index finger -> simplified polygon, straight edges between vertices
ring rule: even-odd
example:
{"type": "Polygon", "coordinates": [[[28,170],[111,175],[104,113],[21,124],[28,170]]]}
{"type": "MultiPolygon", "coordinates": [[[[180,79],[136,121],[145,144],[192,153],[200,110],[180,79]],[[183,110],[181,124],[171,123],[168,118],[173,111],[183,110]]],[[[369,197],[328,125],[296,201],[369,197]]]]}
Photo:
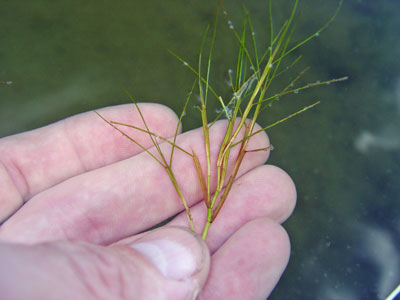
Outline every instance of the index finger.
{"type": "MultiPolygon", "coordinates": [[[[183,206],[176,189],[164,166],[148,154],[143,152],[124,160],[71,178],[37,195],[0,227],[0,240],[10,242],[34,243],[60,239],[75,240],[82,240],[103,245],[112,243],[125,237],[141,232],[182,211],[183,206]]],[[[187,152],[196,151],[200,165],[204,166],[207,162],[202,127],[178,135],[175,144],[186,151],[175,151],[172,169],[176,184],[189,207],[201,201],[203,195],[196,168],[192,158],[187,152]]],[[[220,120],[215,123],[209,131],[210,143],[210,192],[214,193],[217,183],[217,159],[221,144],[224,138],[227,126],[227,120],[220,120]]],[[[244,157],[237,174],[238,177],[260,165],[264,164],[269,155],[269,151],[249,151],[244,157]]],[[[270,145],[266,133],[260,133],[250,138],[247,145],[250,149],[260,149],[270,145]]],[[[229,175],[232,171],[241,146],[231,147],[229,158],[226,163],[226,170],[229,175]]],[[[159,148],[164,157],[169,158],[174,148],[169,143],[162,143],[159,148]]],[[[154,146],[150,151],[153,155],[158,155],[154,146]]],[[[241,140],[244,133],[243,129],[237,139],[241,140]]]]}
{"type": "MultiPolygon", "coordinates": [[[[141,152],[141,148],[124,137],[117,131],[106,124],[93,112],[86,112],[38,129],[7,137],[0,140],[0,223],[14,212],[26,201],[35,195],[67,179],[75,176],[127,158],[141,152]]],[[[165,106],[150,103],[148,104],[139,104],[142,113],[150,130],[161,136],[170,137],[175,133],[176,125],[178,120],[174,112],[165,106]]],[[[107,119],[136,126],[143,127],[143,123],[137,109],[133,104],[126,104],[101,109],[97,111],[107,119]]],[[[126,128],[126,132],[142,145],[147,148],[153,145],[149,135],[134,129],[126,128]]]]}

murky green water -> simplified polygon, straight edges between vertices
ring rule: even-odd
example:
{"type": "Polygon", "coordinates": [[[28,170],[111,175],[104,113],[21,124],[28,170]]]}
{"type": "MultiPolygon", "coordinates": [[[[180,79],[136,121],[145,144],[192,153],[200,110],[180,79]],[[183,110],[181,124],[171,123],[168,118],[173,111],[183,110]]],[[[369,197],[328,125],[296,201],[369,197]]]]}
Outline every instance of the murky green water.
{"type": "MultiPolygon", "coordinates": [[[[297,68],[312,67],[301,82],[306,83],[348,75],[350,79],[346,82],[314,89],[281,99],[260,122],[265,125],[318,99],[323,102],[316,108],[268,132],[275,149],[270,162],[281,167],[293,177],[298,189],[298,204],[294,215],[285,225],[291,236],[293,252],[289,267],[270,299],[379,299],[387,295],[400,281],[400,164],[400,50],[400,2],[395,0],[347,0],[334,24],[318,38],[297,52],[305,56],[297,68]]],[[[13,80],[13,85],[0,85],[0,137],[35,128],[74,114],[100,107],[129,102],[122,89],[128,90],[138,101],[153,101],[166,104],[178,111],[192,83],[189,73],[166,51],[170,48],[194,64],[205,26],[214,21],[215,1],[75,1],[3,1],[0,6],[0,80],[13,80]]],[[[298,26],[298,40],[321,26],[335,10],[338,1],[311,0],[305,5],[298,26]]],[[[235,58],[234,44],[228,29],[221,29],[214,58],[215,86],[226,90],[224,79],[235,58]]],[[[266,20],[266,1],[245,1],[251,12],[258,32],[263,33],[262,25],[266,20]]],[[[292,1],[276,1],[275,10],[278,18],[289,13],[292,1]]],[[[199,119],[185,120],[185,128],[200,126],[199,119]]],[[[227,6],[236,11],[230,0],[226,2],[227,6]]]]}

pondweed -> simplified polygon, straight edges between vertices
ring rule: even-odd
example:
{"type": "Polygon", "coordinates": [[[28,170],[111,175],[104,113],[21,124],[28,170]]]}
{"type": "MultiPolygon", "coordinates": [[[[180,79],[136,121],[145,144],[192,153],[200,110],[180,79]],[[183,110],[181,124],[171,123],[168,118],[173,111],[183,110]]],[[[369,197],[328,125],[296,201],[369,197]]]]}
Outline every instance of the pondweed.
{"type": "Polygon", "coordinates": [[[272,1],[269,0],[269,45],[263,53],[258,53],[255,32],[248,11],[243,7],[243,17],[240,29],[236,29],[221,0],[219,3],[215,23],[211,30],[207,27],[201,44],[197,67],[192,66],[175,53],[171,52],[186,67],[192,71],[195,76],[195,81],[183,107],[173,139],[161,137],[150,131],[136,101],[130,96],[142,119],[145,128],[141,128],[112,120],[106,120],[103,116],[99,115],[103,120],[145,151],[165,169],[186,211],[191,229],[195,232],[195,222],[192,217],[190,208],[184,197],[173,170],[173,157],[175,151],[181,151],[191,157],[196,168],[207,212],[207,219],[202,232],[202,238],[206,239],[210,226],[218,215],[228,196],[244,157],[249,152],[269,150],[272,146],[260,149],[248,149],[247,145],[250,137],[289,119],[317,105],[319,101],[314,103],[256,131],[255,126],[259,115],[282,96],[320,85],[346,80],[346,77],[315,82],[299,87],[294,87],[297,81],[307,70],[301,72],[278,93],[270,94],[271,86],[281,75],[286,72],[300,60],[300,56],[288,62],[289,57],[294,51],[320,34],[335,18],[343,1],[340,2],[336,11],[327,23],[299,43],[291,46],[291,39],[294,33],[294,21],[298,8],[299,0],[295,0],[293,8],[290,14],[277,32],[274,27],[272,8],[272,1]],[[236,65],[234,69],[228,71],[229,83],[232,88],[232,97],[228,100],[223,99],[213,87],[210,82],[213,48],[216,37],[217,29],[218,15],[221,10],[228,26],[238,42],[238,52],[236,65]],[[207,162],[205,166],[201,165],[195,149],[191,150],[184,149],[176,143],[178,129],[187,110],[188,104],[196,86],[198,90],[200,103],[197,107],[201,115],[204,140],[204,145],[207,162]],[[222,117],[226,118],[228,123],[224,137],[220,145],[216,165],[212,166],[210,151],[210,128],[222,117]],[[121,126],[130,127],[148,134],[158,154],[158,158],[122,130],[121,126]],[[210,101],[217,101],[220,107],[216,117],[209,121],[209,117],[213,115],[208,111],[210,101]],[[170,143],[172,149],[167,158],[160,147],[160,142],[170,143]],[[230,157],[233,146],[240,148],[235,158],[230,157]],[[234,160],[234,168],[229,172],[227,167],[229,159],[234,160]],[[211,182],[211,169],[216,169],[216,182],[211,182]],[[208,39],[209,46],[205,63],[203,57],[208,39]],[[213,191],[210,186],[217,186],[213,191]]]}

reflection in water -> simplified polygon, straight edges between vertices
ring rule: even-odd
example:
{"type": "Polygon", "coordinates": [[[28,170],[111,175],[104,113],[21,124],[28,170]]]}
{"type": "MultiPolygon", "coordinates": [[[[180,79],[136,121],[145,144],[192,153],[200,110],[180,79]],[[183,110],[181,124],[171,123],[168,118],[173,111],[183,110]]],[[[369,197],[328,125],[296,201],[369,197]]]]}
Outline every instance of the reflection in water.
{"type": "Polygon", "coordinates": [[[376,280],[377,296],[381,299],[388,295],[398,283],[400,276],[400,256],[396,248],[395,240],[390,232],[379,227],[363,224],[361,227],[363,232],[362,239],[364,240],[365,254],[371,264],[373,264],[377,272],[376,280]]]}
{"type": "MultiPolygon", "coordinates": [[[[351,260],[352,266],[343,267],[341,274],[337,274],[336,283],[334,285],[335,279],[329,278],[331,274],[326,273],[323,277],[319,279],[319,289],[316,293],[318,299],[330,300],[357,299],[385,299],[396,287],[399,283],[400,277],[400,255],[397,251],[396,246],[396,237],[394,233],[382,227],[364,223],[358,223],[354,225],[352,234],[358,237],[357,247],[346,247],[347,256],[352,256],[351,260]],[[368,278],[358,275],[359,271],[368,273],[371,276],[368,278]],[[363,269],[356,271],[353,266],[363,269]]],[[[345,259],[341,264],[346,264],[345,259]]]]}
{"type": "Polygon", "coordinates": [[[400,295],[400,283],[390,294],[387,298],[384,299],[387,300],[393,300],[398,298],[396,297],[400,295]]]}
{"type": "Polygon", "coordinates": [[[392,120],[388,120],[388,122],[386,126],[377,130],[374,132],[367,131],[363,131],[355,140],[354,145],[357,150],[362,153],[366,153],[372,149],[385,150],[389,151],[392,150],[396,150],[400,149],[400,107],[400,77],[396,82],[394,93],[390,96],[389,100],[394,107],[397,114],[396,118],[392,120]]]}
{"type": "Polygon", "coordinates": [[[395,128],[385,128],[385,130],[380,131],[376,133],[373,133],[369,131],[363,131],[358,137],[355,142],[355,147],[358,151],[362,153],[366,153],[374,148],[378,149],[387,150],[395,150],[400,148],[400,136],[398,132],[395,128]]]}

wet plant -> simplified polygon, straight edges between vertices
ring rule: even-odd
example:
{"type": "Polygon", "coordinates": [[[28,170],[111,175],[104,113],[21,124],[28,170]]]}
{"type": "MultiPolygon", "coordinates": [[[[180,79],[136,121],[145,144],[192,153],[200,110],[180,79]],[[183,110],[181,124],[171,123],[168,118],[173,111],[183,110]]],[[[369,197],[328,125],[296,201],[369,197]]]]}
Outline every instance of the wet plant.
{"type": "Polygon", "coordinates": [[[181,151],[192,158],[201,188],[203,199],[207,212],[207,218],[201,233],[205,240],[211,225],[218,215],[227,199],[246,153],[271,150],[272,146],[259,149],[248,149],[248,142],[251,137],[275,126],[317,105],[318,101],[299,110],[260,129],[256,129],[257,118],[276,101],[287,94],[295,94],[302,90],[317,86],[346,80],[347,77],[314,82],[295,88],[296,83],[308,69],[303,70],[292,80],[285,85],[279,92],[271,94],[271,88],[280,77],[300,61],[301,56],[293,58],[295,50],[319,35],[335,18],[343,1],[340,1],[337,9],[327,23],[303,40],[292,45],[291,40],[295,30],[295,18],[298,10],[299,0],[295,0],[290,14],[277,31],[274,27],[272,8],[272,0],[268,0],[268,9],[269,45],[263,52],[259,53],[255,33],[249,12],[243,6],[243,16],[240,28],[236,30],[231,17],[220,0],[214,25],[207,27],[200,47],[197,67],[193,66],[174,52],[170,53],[195,75],[194,82],[180,114],[174,137],[167,139],[151,132],[142,113],[135,99],[129,95],[140,115],[143,123],[143,128],[111,120],[106,120],[103,116],[99,115],[104,121],[140,147],[146,152],[165,169],[185,209],[191,229],[195,232],[195,224],[189,206],[184,197],[173,170],[173,157],[175,151],[181,151]],[[232,96],[228,99],[224,99],[212,86],[210,79],[214,43],[217,35],[217,24],[221,11],[228,27],[237,41],[238,49],[235,69],[228,71],[229,84],[232,89],[232,96]],[[181,147],[176,143],[179,128],[195,89],[198,93],[200,102],[197,107],[201,117],[206,159],[206,165],[202,166],[195,149],[188,150],[181,147]],[[210,128],[221,118],[225,118],[228,124],[222,141],[219,147],[216,165],[212,165],[211,152],[210,128]],[[158,155],[155,155],[122,130],[121,126],[129,127],[147,133],[158,155]],[[172,146],[169,155],[165,155],[160,147],[160,142],[168,143],[172,146]],[[210,101],[216,101],[219,106],[216,118],[210,111],[210,101]],[[212,182],[211,171],[216,169],[216,182],[212,182]],[[228,164],[229,160],[234,161],[232,170],[228,171],[228,164]],[[231,149],[238,147],[237,154],[233,158],[231,149]],[[210,188],[215,185],[215,189],[210,188]]]}

